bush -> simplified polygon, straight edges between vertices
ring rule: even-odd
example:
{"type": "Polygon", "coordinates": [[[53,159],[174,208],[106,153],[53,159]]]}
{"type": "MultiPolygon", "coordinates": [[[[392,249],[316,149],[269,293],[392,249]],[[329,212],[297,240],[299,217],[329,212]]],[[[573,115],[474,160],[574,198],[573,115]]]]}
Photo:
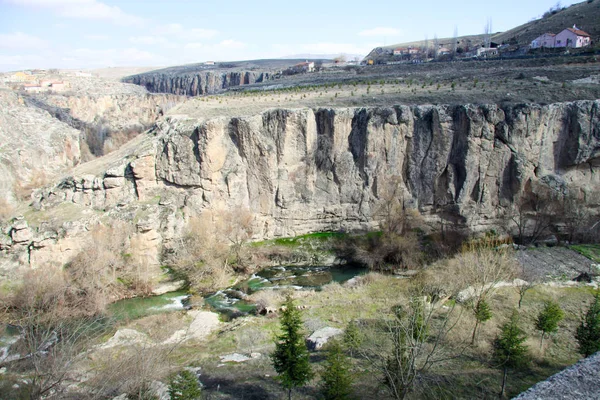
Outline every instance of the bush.
{"type": "Polygon", "coordinates": [[[194,400],[199,399],[202,393],[199,386],[197,377],[191,372],[186,369],[171,377],[169,387],[170,400],[194,400]]]}
{"type": "Polygon", "coordinates": [[[595,294],[593,303],[590,306],[576,331],[576,338],[579,344],[579,352],[586,357],[588,357],[598,351],[600,351],[600,290],[597,290],[595,294]]]}

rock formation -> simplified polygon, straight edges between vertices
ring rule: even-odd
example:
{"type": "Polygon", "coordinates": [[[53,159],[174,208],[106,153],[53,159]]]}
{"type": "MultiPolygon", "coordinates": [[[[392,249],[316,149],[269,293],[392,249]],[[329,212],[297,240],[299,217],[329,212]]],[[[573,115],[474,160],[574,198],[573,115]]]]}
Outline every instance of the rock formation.
{"type": "Polygon", "coordinates": [[[206,94],[213,94],[227,88],[263,82],[269,80],[272,75],[268,72],[246,71],[215,71],[211,70],[179,73],[159,70],[124,78],[124,82],[136,84],[145,87],[149,92],[158,93],[169,93],[179,95],[196,96],[206,94]]]}
{"type": "MultiPolygon", "coordinates": [[[[543,183],[555,190],[577,189],[590,207],[598,207],[593,195],[600,189],[600,133],[599,100],[545,105],[530,104],[506,107],[495,105],[434,105],[367,108],[269,110],[251,117],[221,117],[207,120],[185,116],[170,116],[160,120],[149,133],[135,140],[120,160],[95,171],[76,169],[73,176],[36,194],[34,204],[43,213],[70,204],[80,210],[94,209],[111,218],[133,220],[145,246],[148,262],[158,265],[161,246],[168,246],[181,232],[187,218],[207,210],[249,209],[255,215],[256,239],[296,235],[317,231],[374,229],[377,223],[376,211],[390,185],[433,223],[440,217],[446,218],[473,232],[501,228],[504,213],[512,208],[522,194],[534,190],[536,184],[543,183]]],[[[30,249],[32,261],[45,244],[57,246],[70,234],[45,241],[39,239],[49,236],[41,225],[24,234],[13,225],[7,228],[19,238],[8,237],[0,244],[4,253],[15,258],[24,247],[30,249]]]]}

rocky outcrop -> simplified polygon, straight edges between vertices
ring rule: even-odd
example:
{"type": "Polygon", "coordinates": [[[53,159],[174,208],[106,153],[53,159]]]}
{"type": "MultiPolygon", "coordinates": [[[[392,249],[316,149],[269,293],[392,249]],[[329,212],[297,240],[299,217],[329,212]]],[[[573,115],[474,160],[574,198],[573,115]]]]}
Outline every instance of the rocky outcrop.
{"type": "Polygon", "coordinates": [[[166,70],[168,71],[155,71],[128,77],[123,79],[124,82],[136,84],[146,88],[149,92],[158,93],[169,93],[179,95],[194,96],[217,93],[222,90],[227,88],[263,82],[269,80],[272,76],[270,72],[247,71],[226,71],[210,70],[178,73],[166,70]]]}
{"type": "MultiPolygon", "coordinates": [[[[523,194],[543,184],[555,190],[576,189],[589,207],[598,207],[600,152],[600,100],[542,105],[533,104],[505,107],[495,105],[425,106],[401,106],[382,108],[364,108],[269,110],[251,117],[223,117],[206,120],[174,115],[160,120],[151,132],[133,142],[128,153],[98,173],[75,174],[58,185],[38,192],[34,204],[43,212],[71,203],[81,209],[94,209],[109,217],[134,222],[149,263],[159,264],[160,246],[166,246],[179,236],[187,218],[207,211],[246,209],[255,214],[255,239],[297,235],[316,231],[363,230],[376,228],[378,221],[376,211],[390,189],[406,200],[406,204],[419,210],[432,224],[444,217],[473,232],[503,228],[505,214],[523,194]]],[[[16,242],[7,239],[5,251],[12,252],[16,242]]],[[[36,228],[35,236],[41,236],[43,228],[36,228]]]]}
{"type": "Polygon", "coordinates": [[[53,177],[59,173],[78,164],[80,160],[79,132],[67,124],[57,120],[47,112],[29,104],[19,95],[9,91],[0,91],[0,158],[0,199],[5,199],[11,202],[15,202],[15,198],[27,195],[30,187],[47,183],[53,177]]]}
{"type": "Polygon", "coordinates": [[[119,94],[88,96],[84,95],[73,96],[57,95],[49,95],[43,99],[46,104],[66,113],[72,118],[87,124],[102,122],[102,124],[113,131],[124,130],[136,127],[143,127],[150,126],[161,116],[178,103],[182,102],[184,98],[173,95],[143,93],[145,94],[119,94]]]}

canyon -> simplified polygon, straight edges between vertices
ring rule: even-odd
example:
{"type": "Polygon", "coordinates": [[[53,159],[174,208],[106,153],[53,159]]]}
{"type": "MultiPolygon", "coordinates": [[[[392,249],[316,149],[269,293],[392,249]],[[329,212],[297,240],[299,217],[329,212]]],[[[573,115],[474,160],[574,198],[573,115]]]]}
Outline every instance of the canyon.
{"type": "Polygon", "coordinates": [[[89,241],[90,227],[101,222],[124,221],[134,224],[139,256],[160,275],[161,256],[181,235],[188,219],[208,211],[219,213],[242,208],[253,214],[254,240],[291,236],[320,231],[365,231],[377,229],[382,202],[391,191],[404,200],[405,206],[419,210],[433,230],[443,221],[470,232],[514,230],[505,217],[514,210],[519,199],[544,187],[559,193],[575,192],[591,210],[598,210],[600,151],[600,100],[540,105],[432,105],[379,107],[270,109],[254,115],[204,118],[200,114],[182,113],[190,103],[175,107],[149,130],[110,155],[79,166],[57,184],[34,191],[31,210],[2,226],[0,273],[7,277],[20,266],[63,265],[89,241]]]}

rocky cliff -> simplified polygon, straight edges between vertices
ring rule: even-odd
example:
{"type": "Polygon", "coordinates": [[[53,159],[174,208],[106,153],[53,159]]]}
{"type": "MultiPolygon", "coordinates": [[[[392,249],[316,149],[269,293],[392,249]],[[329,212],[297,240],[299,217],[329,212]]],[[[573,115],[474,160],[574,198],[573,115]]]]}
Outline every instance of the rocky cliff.
{"type": "Polygon", "coordinates": [[[196,96],[206,94],[213,94],[227,88],[263,82],[270,79],[271,75],[269,72],[245,71],[208,71],[201,71],[180,73],[156,71],[132,76],[123,79],[124,82],[131,83],[145,87],[149,92],[158,93],[169,93],[179,95],[196,96]]]}
{"type": "MultiPolygon", "coordinates": [[[[207,210],[249,209],[255,216],[257,239],[327,230],[361,230],[377,227],[375,211],[391,187],[433,222],[442,215],[475,232],[501,227],[503,212],[512,208],[519,197],[540,182],[557,190],[576,189],[590,207],[599,207],[594,197],[600,187],[600,100],[545,105],[528,104],[502,108],[498,105],[424,106],[401,106],[381,108],[305,109],[274,109],[249,117],[223,117],[206,120],[174,115],[160,120],[152,131],[137,140],[118,160],[95,171],[80,169],[56,186],[37,193],[35,205],[44,214],[69,204],[79,210],[94,210],[110,218],[133,220],[139,234],[146,238],[146,255],[157,264],[161,246],[166,246],[180,234],[186,219],[207,210]]],[[[19,222],[20,229],[14,226],[5,228],[8,234],[1,246],[6,255],[24,246],[34,253],[50,246],[57,246],[71,235],[54,236],[44,244],[44,227],[25,227],[19,222]]],[[[53,260],[63,260],[55,254],[53,260]]]]}

